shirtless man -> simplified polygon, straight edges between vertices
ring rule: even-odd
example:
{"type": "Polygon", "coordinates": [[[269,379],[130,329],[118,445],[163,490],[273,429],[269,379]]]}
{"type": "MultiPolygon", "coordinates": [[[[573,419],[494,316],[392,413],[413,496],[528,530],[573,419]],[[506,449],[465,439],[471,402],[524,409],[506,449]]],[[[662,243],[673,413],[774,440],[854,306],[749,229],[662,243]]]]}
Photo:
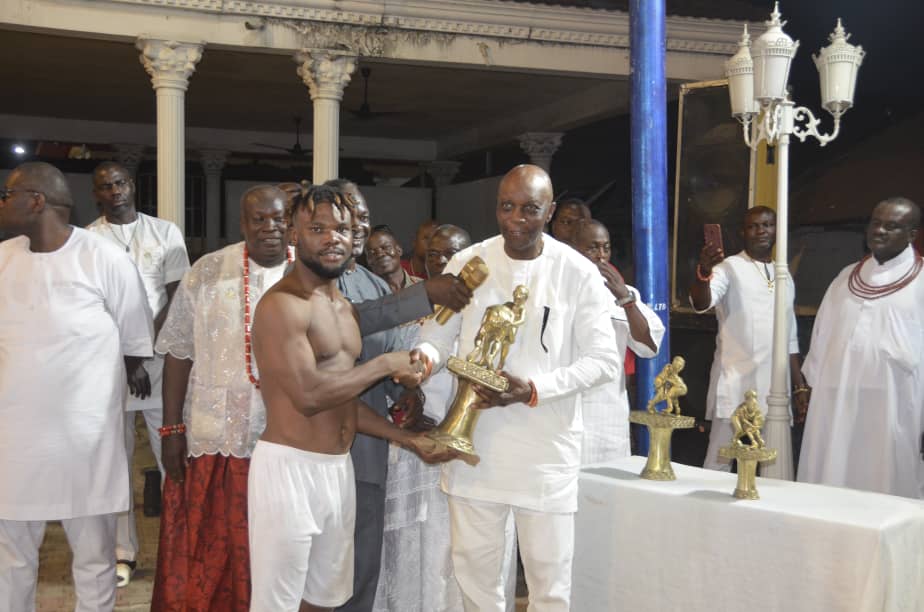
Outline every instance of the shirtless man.
{"type": "Polygon", "coordinates": [[[267,413],[267,426],[255,448],[250,468],[248,498],[252,578],[251,612],[313,611],[331,609],[345,602],[352,594],[355,484],[349,451],[357,431],[397,442],[429,461],[442,459],[428,439],[396,427],[356,399],[363,390],[388,375],[405,386],[415,386],[421,381],[422,363],[411,360],[407,352],[386,353],[354,367],[362,346],[355,310],[337,289],[337,279],[349,263],[352,239],[350,210],[335,191],[325,187],[313,187],[295,201],[293,209],[294,237],[297,255],[293,270],[261,298],[253,327],[253,351],[260,370],[261,389],[267,413]]]}

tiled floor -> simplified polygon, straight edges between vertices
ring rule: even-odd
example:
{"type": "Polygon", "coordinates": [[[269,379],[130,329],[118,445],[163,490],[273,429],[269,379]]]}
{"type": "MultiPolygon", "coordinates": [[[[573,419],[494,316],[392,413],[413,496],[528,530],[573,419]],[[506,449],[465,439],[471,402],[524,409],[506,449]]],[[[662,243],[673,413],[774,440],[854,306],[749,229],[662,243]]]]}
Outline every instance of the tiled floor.
{"type": "MultiPolygon", "coordinates": [[[[140,544],[138,567],[133,580],[127,587],[117,590],[116,610],[122,612],[141,612],[149,610],[155,568],[159,526],[159,517],[149,518],[144,516],[141,510],[143,499],[144,469],[155,466],[155,461],[151,453],[145,427],[139,416],[136,439],[136,451],[134,465],[134,497],[136,508],[136,518],[140,544]]],[[[64,532],[59,523],[49,523],[40,553],[40,563],[37,605],[37,612],[66,612],[74,609],[75,601],[73,586],[70,570],[71,556],[64,532]]],[[[527,608],[526,597],[517,599],[516,612],[525,612],[527,608]]]]}

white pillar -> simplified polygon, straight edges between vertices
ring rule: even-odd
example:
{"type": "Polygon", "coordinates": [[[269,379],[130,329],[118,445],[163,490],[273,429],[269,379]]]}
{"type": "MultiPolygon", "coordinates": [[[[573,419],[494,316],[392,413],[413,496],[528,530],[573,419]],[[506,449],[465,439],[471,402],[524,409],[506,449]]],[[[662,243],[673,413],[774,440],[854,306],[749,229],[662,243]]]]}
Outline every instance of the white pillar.
{"type": "Polygon", "coordinates": [[[295,54],[295,60],[298,64],[297,73],[308,87],[313,104],[313,182],[317,184],[338,177],[339,169],[339,112],[344,88],[349,82],[356,65],[357,56],[339,51],[323,49],[303,49],[295,54]]]}
{"type": "Polygon", "coordinates": [[[223,205],[221,197],[222,171],[227,159],[229,152],[224,150],[210,149],[201,149],[200,154],[200,161],[206,177],[205,252],[211,252],[219,248],[221,210],[223,205]]]}
{"type": "Polygon", "coordinates": [[[131,178],[136,181],[139,166],[144,158],[144,154],[146,147],[145,145],[130,143],[114,143],[113,146],[116,152],[116,161],[128,171],[131,178]]]}
{"type": "Polygon", "coordinates": [[[563,135],[563,133],[557,132],[552,133],[546,132],[529,132],[522,134],[519,138],[519,142],[522,149],[530,158],[531,163],[542,168],[549,173],[553,155],[560,146],[563,135]]]}
{"type": "Polygon", "coordinates": [[[141,52],[140,61],[150,76],[156,93],[157,109],[157,160],[158,216],[174,223],[185,233],[185,126],[184,103],[188,81],[202,55],[203,45],[140,37],[135,45],[141,52]]]}
{"type": "Polygon", "coordinates": [[[776,149],[777,159],[777,193],[775,261],[775,282],[771,385],[767,403],[768,407],[765,429],[766,446],[777,450],[777,457],[775,461],[761,466],[761,476],[788,480],[794,479],[790,422],[790,379],[787,375],[789,363],[789,323],[788,308],[791,298],[788,288],[788,154],[790,135],[793,131],[793,101],[785,100],[781,105],[780,132],[776,149]]]}

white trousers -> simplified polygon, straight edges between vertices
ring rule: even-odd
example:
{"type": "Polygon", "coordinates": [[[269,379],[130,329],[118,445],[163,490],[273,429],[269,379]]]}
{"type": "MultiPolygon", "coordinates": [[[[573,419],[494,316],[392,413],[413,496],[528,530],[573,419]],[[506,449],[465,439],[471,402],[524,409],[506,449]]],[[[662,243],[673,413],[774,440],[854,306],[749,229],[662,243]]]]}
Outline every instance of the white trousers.
{"type": "Polygon", "coordinates": [[[138,411],[126,411],[125,416],[125,445],[129,468],[130,503],[129,511],[117,514],[115,553],[117,560],[135,561],[139,548],[134,509],[134,482],[133,457],[135,446],[135,429],[136,413],[141,412],[144,418],[151,448],[156,460],[157,466],[161,473],[163,482],[164,470],[161,457],[161,445],[158,429],[162,426],[163,418],[161,407],[138,411]]]}
{"type": "Polygon", "coordinates": [[[568,612],[570,607],[571,576],[574,547],[574,513],[541,513],[503,504],[484,502],[449,496],[452,558],[456,577],[463,595],[463,604],[466,612],[506,612],[505,587],[509,584],[505,555],[512,543],[507,540],[513,537],[517,538],[529,593],[528,612],[568,612]],[[508,518],[512,513],[517,536],[512,534],[508,526],[508,518]]]}
{"type": "Polygon", "coordinates": [[[729,472],[731,471],[731,462],[730,460],[719,457],[719,448],[730,445],[734,432],[730,419],[720,418],[714,418],[712,421],[709,443],[703,466],[704,469],[729,472]]]}
{"type": "MultiPolygon", "coordinates": [[[[115,562],[111,554],[115,543],[115,514],[107,514],[62,520],[62,524],[73,555],[72,571],[77,599],[75,612],[109,612],[114,608],[116,587],[115,562]]],[[[0,520],[0,610],[7,612],[34,612],[39,561],[39,549],[43,539],[46,521],[22,521],[0,520]]]]}

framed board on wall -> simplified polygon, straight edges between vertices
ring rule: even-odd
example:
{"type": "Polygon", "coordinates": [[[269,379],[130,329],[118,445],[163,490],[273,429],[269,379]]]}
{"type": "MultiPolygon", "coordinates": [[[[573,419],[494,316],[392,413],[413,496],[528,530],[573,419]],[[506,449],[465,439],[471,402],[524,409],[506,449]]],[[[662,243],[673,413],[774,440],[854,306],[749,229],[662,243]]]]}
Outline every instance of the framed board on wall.
{"type": "Polygon", "coordinates": [[[743,248],[738,232],[749,203],[749,183],[750,151],[743,143],[740,123],[732,118],[726,80],[683,84],[680,89],[672,253],[672,311],[693,313],[687,297],[695,266],[704,243],[704,224],[720,224],[725,255],[735,254],[743,248]]]}

